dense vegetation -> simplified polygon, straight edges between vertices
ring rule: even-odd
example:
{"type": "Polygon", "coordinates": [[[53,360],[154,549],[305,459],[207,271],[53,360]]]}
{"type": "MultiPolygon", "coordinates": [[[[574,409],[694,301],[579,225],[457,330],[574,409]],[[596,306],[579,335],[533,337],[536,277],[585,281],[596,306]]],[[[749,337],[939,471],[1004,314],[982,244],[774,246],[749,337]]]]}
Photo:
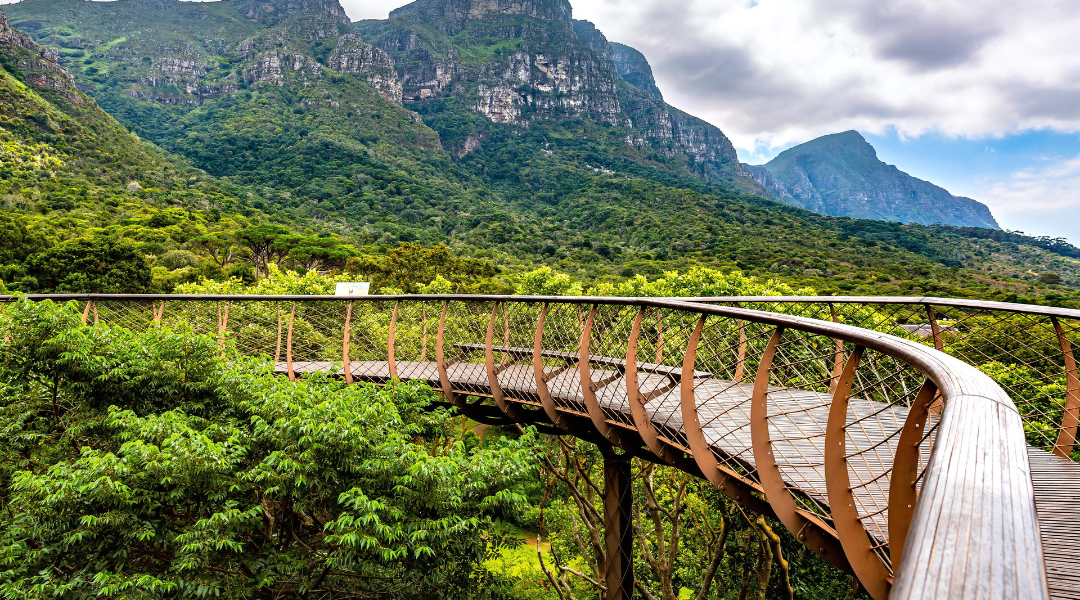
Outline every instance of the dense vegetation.
{"type": "MultiPolygon", "coordinates": [[[[944,228],[826,217],[747,194],[688,158],[626,144],[627,128],[581,119],[540,122],[526,128],[494,124],[451,96],[396,105],[363,80],[326,67],[341,24],[257,21],[239,16],[239,3],[33,1],[7,7],[36,40],[53,49],[86,93],[34,86],[11,48],[0,48],[0,284],[15,292],[142,292],[327,294],[337,281],[369,280],[376,292],[647,296],[829,294],[968,296],[1080,307],[1080,250],[1062,241],[987,230],[944,228]],[[240,40],[272,38],[318,67],[319,76],[267,84],[247,79],[247,58],[228,49],[240,40]],[[195,100],[179,84],[150,85],[160,48],[179,49],[205,66],[204,94],[195,100]],[[309,37],[296,27],[322,28],[309,37]]],[[[0,593],[5,598],[86,597],[415,597],[568,598],[595,595],[603,558],[589,543],[599,524],[600,454],[595,447],[515,429],[481,428],[445,410],[427,389],[403,385],[379,389],[314,378],[292,385],[273,377],[266,362],[221,353],[217,340],[164,329],[139,332],[81,325],[76,306],[16,303],[0,316],[0,593]]],[[[654,528],[637,532],[639,592],[647,598],[852,598],[861,592],[772,522],[746,512],[706,485],[669,469],[634,463],[637,522],[654,528]]],[[[447,46],[473,65],[515,46],[464,35],[447,46]]],[[[1037,389],[1007,364],[984,367],[1040,403],[1059,390],[1037,389]]]]}
{"type": "MultiPolygon", "coordinates": [[[[138,332],[102,325],[83,326],[76,304],[17,302],[0,319],[0,569],[4,598],[87,597],[147,598],[219,596],[233,598],[379,597],[398,598],[539,598],[595,596],[596,575],[604,557],[590,550],[589,536],[601,529],[602,502],[591,482],[600,481],[601,457],[596,448],[515,428],[486,428],[454,417],[425,386],[397,385],[379,388],[316,377],[294,384],[273,375],[268,360],[240,358],[214,338],[166,328],[138,332]]],[[[671,469],[634,462],[637,522],[655,524],[637,533],[638,587],[647,598],[855,598],[859,587],[808,552],[778,525],[741,509],[709,486],[671,469]]]]}
{"type": "Polygon", "coordinates": [[[6,311],[0,325],[5,342],[0,363],[0,587],[5,598],[86,597],[308,597],[372,596],[401,598],[474,597],[478,589],[491,595],[510,588],[507,579],[482,564],[513,542],[495,527],[495,519],[522,513],[529,481],[535,483],[534,436],[500,437],[479,444],[475,436],[462,437],[458,421],[447,410],[430,407],[434,395],[426,388],[402,385],[382,389],[313,378],[297,386],[271,375],[265,362],[221,357],[217,339],[163,329],[142,334],[117,328],[82,326],[77,306],[21,303],[6,311]]]}
{"type": "MultiPolygon", "coordinates": [[[[335,37],[312,40],[297,34],[314,25],[297,17],[267,26],[241,17],[228,5],[127,3],[110,7],[59,0],[36,0],[7,7],[37,40],[55,49],[83,87],[125,125],[120,126],[90,101],[79,107],[6,73],[4,92],[12,99],[3,107],[10,150],[12,175],[0,181],[14,251],[3,255],[0,278],[11,289],[30,291],[60,290],[30,274],[28,256],[64,240],[102,235],[137,246],[153,276],[146,290],[165,291],[200,278],[253,277],[267,262],[239,232],[269,222],[307,239],[291,253],[276,251],[272,262],[283,267],[334,271],[351,255],[378,261],[404,241],[429,248],[444,243],[456,257],[485,260],[505,274],[548,265],[589,285],[703,266],[779,280],[825,294],[943,295],[1076,305],[1080,277],[1079,251],[1067,244],[1019,235],[825,217],[736,191],[723,181],[703,179],[685,155],[670,156],[625,144],[625,129],[580,118],[536,122],[529,129],[492,123],[453,97],[434,97],[402,106],[384,99],[366,81],[324,67],[335,37]],[[287,49],[321,62],[319,76],[272,85],[245,80],[248,59],[208,40],[238,40],[255,35],[280,36],[287,49]],[[160,69],[155,48],[166,42],[188,48],[206,65],[207,95],[196,104],[140,83],[160,69]],[[118,35],[120,23],[130,31],[167,31],[166,38],[118,35]],[[37,122],[42,111],[67,121],[67,129],[37,122]],[[124,126],[161,146],[169,155],[128,134],[124,126]],[[213,18],[196,18],[201,10],[214,10],[213,18]]],[[[500,49],[468,36],[453,40],[456,50],[479,60],[500,49]]]]}

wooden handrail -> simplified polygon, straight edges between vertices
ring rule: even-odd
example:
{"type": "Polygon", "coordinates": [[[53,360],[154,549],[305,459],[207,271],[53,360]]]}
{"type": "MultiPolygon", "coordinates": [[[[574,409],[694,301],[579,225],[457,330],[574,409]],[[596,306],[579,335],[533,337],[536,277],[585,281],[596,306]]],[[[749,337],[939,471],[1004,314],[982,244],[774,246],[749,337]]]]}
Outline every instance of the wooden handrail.
{"type": "MultiPolygon", "coordinates": [[[[694,370],[696,351],[706,322],[725,319],[773,327],[778,337],[783,330],[815,334],[892,357],[918,370],[939,393],[943,408],[929,459],[895,570],[891,599],[964,599],[1049,598],[1022,418],[1011,399],[991,378],[958,359],[917,342],[845,324],[728,306],[664,299],[624,298],[546,298],[503,296],[412,296],[356,298],[287,296],[170,296],[50,295],[51,300],[81,299],[96,305],[113,300],[145,300],[292,303],[286,335],[286,360],[289,379],[298,377],[293,355],[297,304],[308,301],[366,302],[442,302],[436,346],[439,386],[450,402],[461,407],[471,391],[454,389],[443,350],[448,347],[483,353],[491,368],[494,351],[531,360],[538,394],[548,417],[564,431],[591,441],[604,441],[591,426],[586,432],[589,414],[572,415],[574,409],[557,405],[547,388],[544,359],[555,359],[571,366],[584,361],[626,372],[628,359],[590,355],[586,344],[576,352],[551,351],[543,347],[545,320],[552,305],[629,306],[677,312],[698,319],[680,368],[636,363],[633,372],[657,373],[678,381],[688,449],[701,474],[730,495],[740,496],[747,505],[760,501],[737,475],[722,469],[698,422],[695,389],[709,379],[711,373],[694,370]],[[489,320],[486,344],[456,343],[445,339],[448,309],[453,303],[528,303],[540,309],[532,349],[494,345],[494,315],[489,320]]],[[[768,415],[762,413],[763,403],[768,403],[770,366],[764,358],[758,368],[753,401],[753,450],[766,496],[776,514],[801,539],[829,533],[827,523],[815,523],[797,508],[788,511],[791,495],[778,491],[787,484],[769,469],[768,415]]],[[[964,301],[964,306],[1019,312],[1080,318],[1080,311],[1051,312],[1044,307],[1000,309],[999,304],[964,301]]],[[[957,306],[941,299],[901,300],[935,306],[957,306]]],[[[911,477],[910,452],[899,470],[911,477]]],[[[804,299],[808,302],[844,303],[844,299],[804,299]]],[[[835,387],[836,398],[847,395],[846,385],[835,387]]],[[[760,301],[802,301],[767,296],[760,301]]],[[[914,434],[905,429],[900,438],[909,442],[914,434]]],[[[829,505],[837,503],[832,487],[829,491],[829,505]]],[[[845,532],[856,526],[849,514],[845,532]]],[[[676,449],[676,441],[656,440],[676,449]]],[[[774,352],[779,341],[776,336],[770,346],[774,352]]],[[[874,299],[885,304],[899,299],[874,299]]]]}

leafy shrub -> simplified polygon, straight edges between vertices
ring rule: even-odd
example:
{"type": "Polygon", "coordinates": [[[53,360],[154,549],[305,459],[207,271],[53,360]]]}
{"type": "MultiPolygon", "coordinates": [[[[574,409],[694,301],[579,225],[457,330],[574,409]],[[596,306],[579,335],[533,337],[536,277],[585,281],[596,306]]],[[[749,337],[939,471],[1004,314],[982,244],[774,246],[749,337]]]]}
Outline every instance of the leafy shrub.
{"type": "Polygon", "coordinates": [[[496,583],[482,563],[509,543],[493,527],[493,517],[512,513],[523,499],[521,487],[536,476],[530,459],[533,437],[501,438],[481,446],[457,434],[448,411],[429,406],[435,395],[424,386],[398,385],[383,389],[317,377],[294,384],[273,375],[271,364],[231,356],[222,360],[216,338],[165,328],[141,332],[81,324],[77,306],[20,301],[0,316],[0,499],[0,586],[6,597],[304,597],[309,589],[319,597],[472,597],[496,583]]]}

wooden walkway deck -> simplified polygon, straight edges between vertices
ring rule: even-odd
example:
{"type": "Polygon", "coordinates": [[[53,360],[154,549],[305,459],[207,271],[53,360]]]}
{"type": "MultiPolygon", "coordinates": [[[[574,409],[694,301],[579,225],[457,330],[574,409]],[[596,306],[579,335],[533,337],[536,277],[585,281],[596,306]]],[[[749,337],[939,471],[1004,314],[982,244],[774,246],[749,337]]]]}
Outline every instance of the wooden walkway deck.
{"type": "MultiPolygon", "coordinates": [[[[1080,572],[1073,557],[1080,538],[1080,465],[1029,446],[1029,455],[1051,596],[1056,600],[1080,600],[1080,572]]],[[[780,471],[787,486],[824,507],[828,506],[823,452],[831,395],[813,391],[772,388],[769,395],[770,435],[780,471]]],[[[756,467],[752,451],[750,420],[752,384],[703,378],[694,385],[699,417],[707,441],[720,459],[752,473],[756,467]]],[[[848,423],[861,425],[848,428],[848,451],[865,450],[848,464],[854,480],[872,481],[890,468],[898,440],[897,433],[907,417],[908,408],[851,397],[848,423]]],[[[674,439],[684,434],[679,386],[671,386],[671,375],[642,372],[638,375],[640,391],[658,390],[658,394],[646,403],[647,414],[660,433],[674,439]]],[[[609,382],[594,392],[611,425],[633,429],[633,421],[624,380],[617,370],[591,369],[592,381],[609,382]]],[[[879,544],[888,544],[888,477],[854,490],[861,514],[868,515],[863,523],[879,544]]],[[[577,367],[547,368],[548,388],[559,410],[578,415],[588,414],[577,367]]],[[[510,402],[539,405],[539,397],[532,365],[505,365],[496,377],[510,402]]],[[[456,393],[490,395],[486,365],[478,363],[454,363],[446,370],[456,393]]],[[[396,362],[399,379],[420,380],[437,389],[442,389],[436,362],[396,362]]],[[[381,384],[391,380],[389,363],[376,361],[352,362],[353,380],[381,384]]],[[[319,371],[345,376],[340,367],[330,362],[293,362],[293,372],[298,376],[319,371]]],[[[287,375],[288,364],[277,363],[277,373],[287,375]]],[[[928,455],[930,439],[924,441],[924,457],[928,455]]]]}

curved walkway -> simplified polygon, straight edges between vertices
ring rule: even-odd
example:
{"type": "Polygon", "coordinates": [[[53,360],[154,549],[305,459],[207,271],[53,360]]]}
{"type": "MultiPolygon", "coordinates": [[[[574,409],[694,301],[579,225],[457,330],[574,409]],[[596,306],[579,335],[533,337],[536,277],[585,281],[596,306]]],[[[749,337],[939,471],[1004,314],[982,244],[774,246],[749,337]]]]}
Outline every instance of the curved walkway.
{"type": "Polygon", "coordinates": [[[804,544],[840,568],[854,572],[874,598],[1080,598],[1068,564],[1080,532],[1071,517],[1080,471],[1073,462],[1027,446],[1023,419],[1009,396],[989,377],[960,360],[919,342],[831,321],[724,306],[646,299],[414,296],[343,299],[331,297],[80,296],[85,303],[84,320],[135,327],[188,326],[233,342],[241,353],[274,357],[278,374],[295,379],[320,371],[354,382],[384,384],[395,379],[420,381],[443,393],[448,403],[479,422],[536,424],[545,432],[577,436],[623,454],[668,464],[709,480],[722,492],[756,512],[776,517],[804,544]]]}

